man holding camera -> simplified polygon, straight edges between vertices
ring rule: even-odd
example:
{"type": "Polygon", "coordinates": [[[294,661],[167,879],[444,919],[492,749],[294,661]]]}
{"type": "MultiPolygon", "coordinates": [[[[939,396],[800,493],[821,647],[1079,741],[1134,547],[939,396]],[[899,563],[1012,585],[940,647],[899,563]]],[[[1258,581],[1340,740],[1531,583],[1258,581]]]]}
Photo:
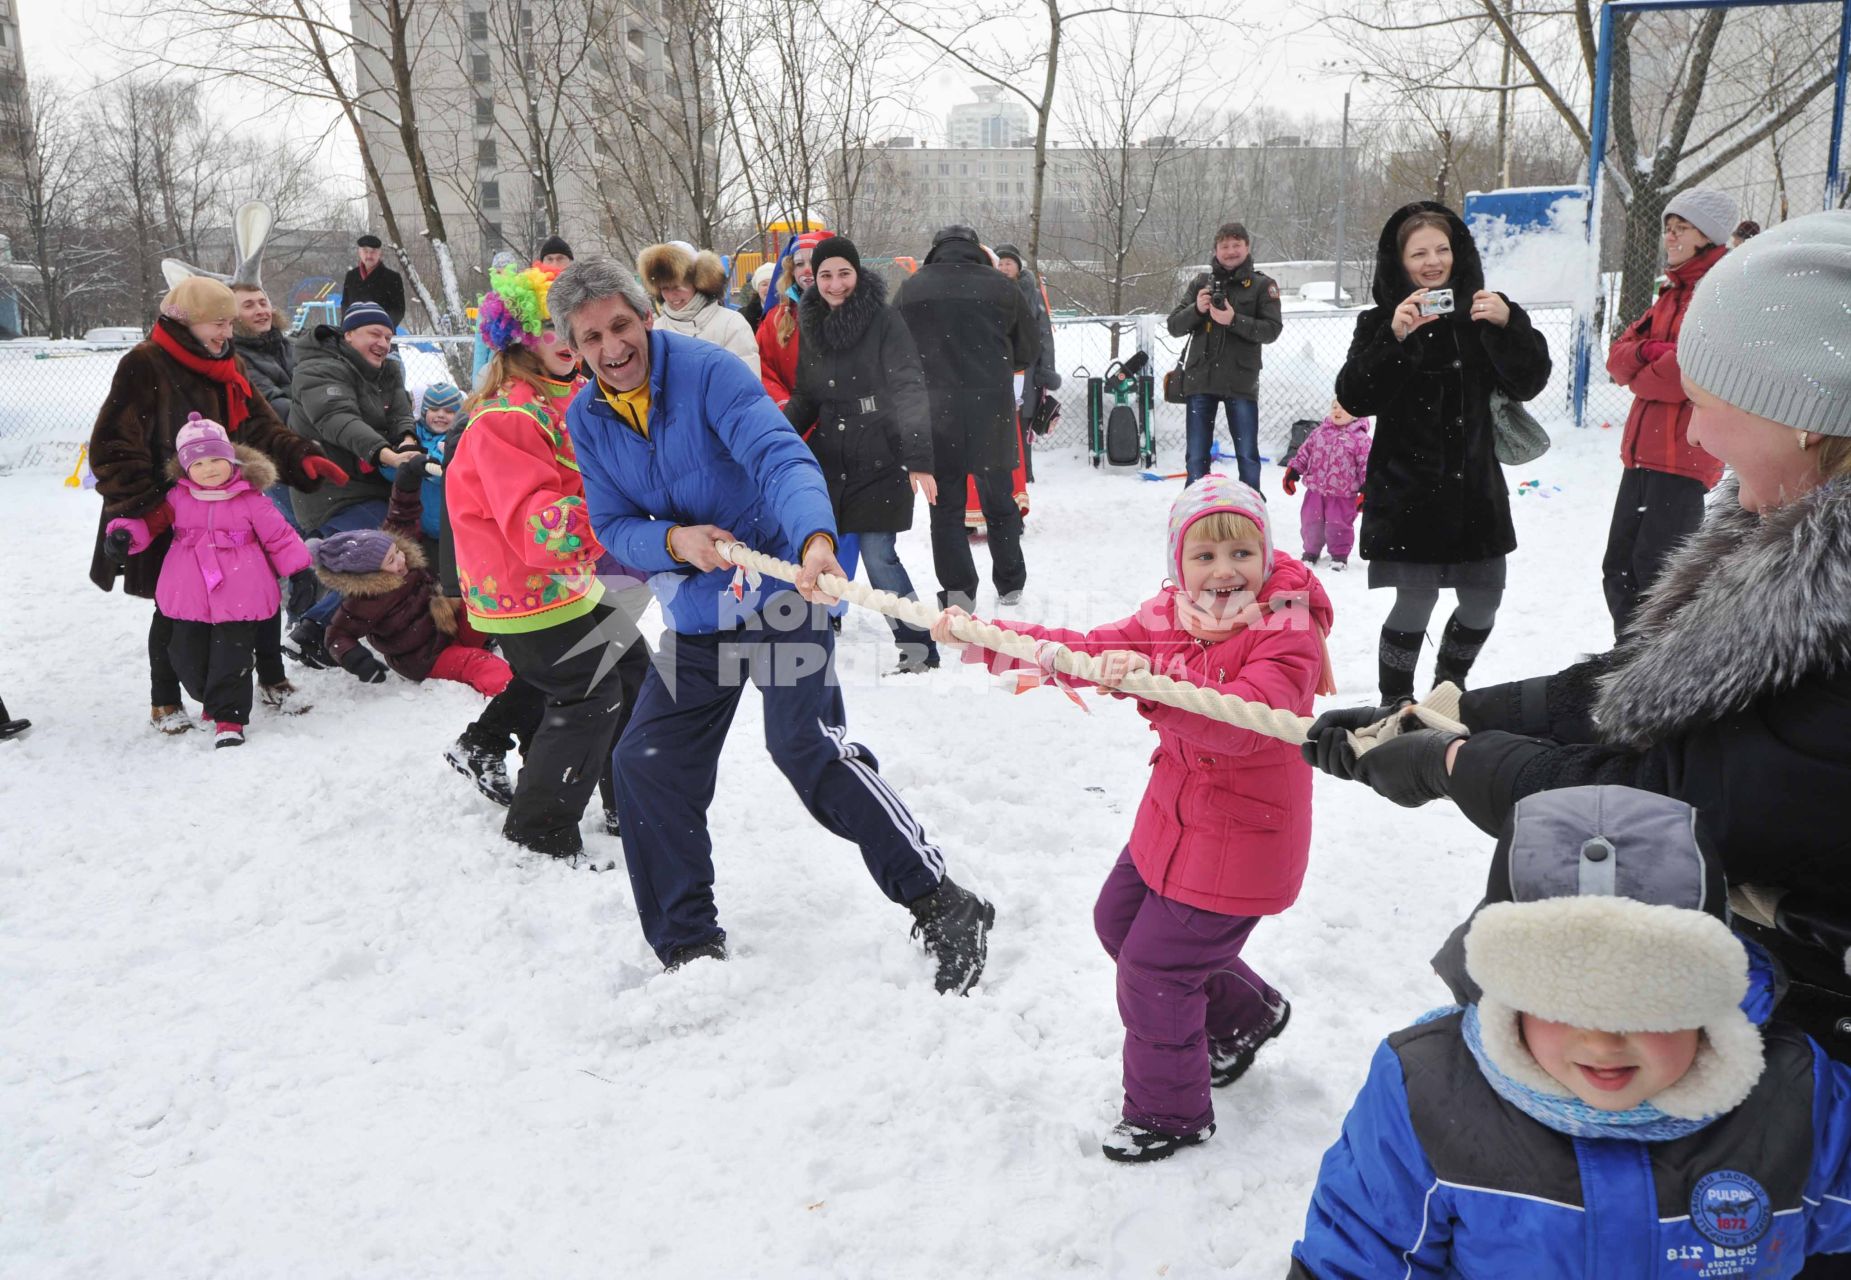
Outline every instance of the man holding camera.
{"type": "Polygon", "coordinates": [[[1276,340],[1283,329],[1278,286],[1271,278],[1252,269],[1250,234],[1240,222],[1227,222],[1218,229],[1210,270],[1193,278],[1180,304],[1167,320],[1170,335],[1188,338],[1181,369],[1182,394],[1185,398],[1187,430],[1186,465],[1189,484],[1208,472],[1218,406],[1225,405],[1236,454],[1240,481],[1258,490],[1260,479],[1257,390],[1262,361],[1261,347],[1276,340]]]}

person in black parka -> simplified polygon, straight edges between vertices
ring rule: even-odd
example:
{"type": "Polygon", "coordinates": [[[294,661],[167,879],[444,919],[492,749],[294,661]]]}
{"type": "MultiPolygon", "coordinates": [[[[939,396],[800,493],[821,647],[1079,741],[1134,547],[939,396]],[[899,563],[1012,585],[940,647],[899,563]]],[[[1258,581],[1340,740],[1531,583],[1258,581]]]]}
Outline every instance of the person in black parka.
{"type": "Polygon", "coordinates": [[[1336,398],[1352,415],[1374,417],[1377,425],[1366,478],[1359,551],[1370,563],[1370,588],[1395,587],[1398,596],[1381,633],[1378,657],[1382,702],[1388,704],[1413,696],[1416,666],[1426,627],[1441,589],[1455,589],[1459,603],[1442,636],[1434,679],[1461,685],[1493,627],[1505,580],[1505,556],[1516,547],[1506,482],[1495,455],[1490,399],[1495,391],[1519,402],[1540,394],[1552,370],[1547,343],[1520,306],[1486,289],[1479,255],[1464,222],[1444,205],[1420,201],[1397,210],[1381,232],[1373,291],[1377,305],[1359,315],[1348,357],[1336,381],[1336,398]],[[1449,314],[1422,316],[1419,307],[1428,290],[1451,288],[1456,308],[1449,314]]]}
{"type": "Polygon", "coordinates": [[[400,325],[407,310],[403,280],[399,273],[383,263],[383,245],[379,238],[369,233],[357,238],[356,266],[349,269],[343,280],[342,301],[343,310],[360,301],[375,302],[385,310],[395,331],[400,325]]]}
{"type": "Polygon", "coordinates": [[[1031,366],[1039,353],[1033,317],[1017,285],[996,269],[972,228],[952,225],[939,231],[922,268],[897,291],[892,305],[908,326],[921,359],[930,407],[938,499],[931,504],[931,532],[940,603],[969,608],[980,583],[964,524],[966,476],[976,476],[988,527],[995,587],[1001,597],[1021,592],[1027,578],[1021,547],[1022,513],[1007,497],[1007,474],[1015,468],[1018,452],[1014,371],[1031,366]],[[1005,484],[985,484],[986,473],[1004,472],[1005,484]]]}
{"type": "MultiPolygon", "coordinates": [[[[824,473],[840,534],[857,534],[871,585],[909,599],[916,598],[911,580],[897,553],[897,533],[912,526],[915,490],[936,502],[933,445],[928,404],[918,353],[906,324],[887,303],[884,280],[876,273],[862,273],[857,248],[845,237],[833,236],[818,244],[812,254],[814,281],[797,306],[800,343],[795,389],[784,410],[787,419],[810,446],[824,473]]],[[[936,645],[925,631],[892,618],[890,624],[901,651],[900,672],[922,671],[940,665],[936,645]]]]}

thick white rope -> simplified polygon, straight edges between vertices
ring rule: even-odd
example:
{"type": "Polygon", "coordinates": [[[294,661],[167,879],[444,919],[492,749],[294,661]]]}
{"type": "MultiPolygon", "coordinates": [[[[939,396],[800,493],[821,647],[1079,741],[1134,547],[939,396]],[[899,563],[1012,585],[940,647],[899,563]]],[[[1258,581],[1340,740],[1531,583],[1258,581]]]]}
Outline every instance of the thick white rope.
{"type": "MultiPolygon", "coordinates": [[[[1313,718],[1170,678],[1153,670],[1129,672],[1115,687],[1129,695],[1174,707],[1293,744],[1305,743],[1313,718]]],[[[954,619],[951,630],[958,639],[1010,656],[1042,670],[1048,669],[1096,683],[1103,668],[1099,658],[1055,642],[1043,641],[973,618],[954,619]]],[[[1466,727],[1458,721],[1460,691],[1450,683],[1437,686],[1422,702],[1351,735],[1359,755],[1400,733],[1403,715],[1412,715],[1424,726],[1465,734],[1466,727]]],[[[939,618],[939,609],[827,573],[818,576],[817,587],[824,592],[928,631],[939,618]]],[[[754,550],[738,542],[718,542],[715,547],[724,559],[748,572],[795,583],[799,567],[754,550]]]]}

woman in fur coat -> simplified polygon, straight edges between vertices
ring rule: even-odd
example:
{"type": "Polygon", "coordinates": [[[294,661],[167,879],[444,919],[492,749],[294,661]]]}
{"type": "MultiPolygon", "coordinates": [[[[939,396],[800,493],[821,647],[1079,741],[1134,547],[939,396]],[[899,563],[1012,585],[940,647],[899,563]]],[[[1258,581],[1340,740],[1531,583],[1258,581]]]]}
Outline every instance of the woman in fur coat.
{"type": "Polygon", "coordinates": [[[1313,725],[1306,755],[1338,777],[1355,778],[1406,807],[1449,796],[1483,831],[1497,832],[1518,801],[1537,792],[1587,784],[1623,784],[1679,798],[1699,808],[1718,837],[1741,929],[1781,957],[1794,981],[1782,1014],[1812,1033],[1835,1058],[1851,1061],[1851,983],[1845,966],[1851,927],[1851,830],[1844,796],[1851,793],[1851,367],[1817,336],[1841,326],[1843,298],[1851,296],[1851,211],[1798,217],[1758,237],[1714,267],[1695,290],[1676,352],[1693,405],[1688,438],[1732,468],[1695,534],[1672,555],[1620,647],[1553,675],[1473,691],[1463,701],[1467,739],[1432,730],[1407,733],[1358,758],[1342,732],[1390,712],[1377,708],[1330,712],[1313,725]]]}
{"type": "Polygon", "coordinates": [[[693,254],[677,243],[649,245],[638,257],[638,274],[657,306],[657,323],[667,330],[712,342],[736,354],[757,376],[760,372],[759,346],[752,329],[741,314],[725,305],[727,274],[718,256],[708,249],[693,254]]]}
{"type": "MultiPolygon", "coordinates": [[[[915,490],[936,502],[930,414],[919,357],[905,321],[887,304],[884,280],[875,272],[861,273],[857,248],[845,237],[833,236],[817,245],[811,258],[816,280],[798,305],[800,343],[795,388],[785,407],[786,418],[810,446],[823,470],[840,534],[855,534],[873,587],[916,599],[911,580],[897,553],[897,534],[913,525],[915,490]]],[[[893,618],[889,621],[901,652],[899,671],[911,673],[939,666],[937,647],[926,632],[893,618]]]]}

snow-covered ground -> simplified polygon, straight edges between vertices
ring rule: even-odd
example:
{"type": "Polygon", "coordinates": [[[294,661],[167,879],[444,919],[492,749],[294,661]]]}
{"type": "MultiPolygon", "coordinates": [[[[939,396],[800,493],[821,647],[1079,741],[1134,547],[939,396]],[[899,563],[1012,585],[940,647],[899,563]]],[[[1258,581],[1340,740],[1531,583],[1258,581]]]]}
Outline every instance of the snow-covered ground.
{"type": "MultiPolygon", "coordinates": [[[[258,720],[243,750],[214,753],[203,733],[162,740],[146,727],[145,606],[85,582],[98,500],[44,472],[0,476],[0,533],[11,605],[0,615],[0,695],[36,728],[0,753],[0,1274],[22,1277],[606,1277],[1281,1276],[1319,1163],[1381,1037],[1444,999],[1425,959],[1479,896],[1491,843],[1447,805],[1403,812],[1355,785],[1319,777],[1311,871],[1299,905],[1255,931],[1248,958],[1295,1002],[1292,1027],[1218,1103],[1214,1141],[1151,1168],[1109,1165],[1097,1147],[1121,1100],[1113,970],[1091,933],[1091,901],[1129,831],[1152,738],[1127,705],[1099,700],[1087,715],[1050,690],[1012,697],[971,667],[881,680],[888,634],[874,615],[851,615],[844,639],[850,725],[947,853],[953,873],[998,904],[989,969],[970,999],[939,998],[904,913],[876,892],[854,851],[810,821],[764,754],[750,691],[724,758],[714,819],[721,909],[735,957],[664,976],[640,938],[625,878],[520,858],[497,837],[499,815],[439,758],[481,701],[461,685],[359,684],[340,671],[295,673],[316,704],[304,718],[258,720]]],[[[1510,479],[1543,484],[1514,502],[1520,538],[1503,615],[1477,673],[1486,682],[1537,673],[1610,642],[1597,568],[1617,472],[1614,431],[1560,429],[1554,452],[1510,479]]],[[[1082,623],[1123,616],[1161,580],[1163,518],[1176,487],[1095,471],[1075,452],[1040,456],[1027,540],[1031,595],[1021,616],[1082,623]]],[[[1355,572],[1324,576],[1338,607],[1332,646],[1343,705],[1372,698],[1376,631],[1390,601],[1355,572]]],[[[1274,495],[1279,545],[1297,550],[1297,502],[1274,495]]],[[[930,580],[927,539],[918,527],[901,542],[915,577],[930,580]]]]}

